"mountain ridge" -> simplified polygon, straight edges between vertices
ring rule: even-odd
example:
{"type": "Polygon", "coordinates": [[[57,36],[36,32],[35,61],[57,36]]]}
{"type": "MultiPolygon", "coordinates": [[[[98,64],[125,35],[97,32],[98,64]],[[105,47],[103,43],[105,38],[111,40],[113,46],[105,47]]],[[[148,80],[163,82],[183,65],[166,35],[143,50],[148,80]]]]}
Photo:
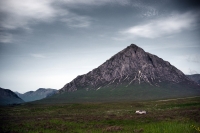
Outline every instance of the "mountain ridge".
{"type": "Polygon", "coordinates": [[[107,86],[111,86],[111,85],[115,87],[122,84],[126,84],[126,87],[130,85],[144,83],[144,82],[150,85],[156,86],[160,86],[160,82],[170,82],[177,83],[186,82],[191,85],[196,86],[194,82],[184,75],[184,73],[179,70],[168,62],[157,56],[144,51],[143,49],[132,43],[131,45],[119,52],[113,56],[108,60],[98,67],[87,73],[76,77],[75,79],[68,83],[62,88],[59,91],[59,93],[76,91],[80,89],[93,90],[91,89],[97,90],[103,87],[107,86]]]}
{"type": "Polygon", "coordinates": [[[17,104],[24,103],[24,101],[13,92],[11,90],[2,88],[0,86],[0,105],[4,105],[17,104]]]}
{"type": "Polygon", "coordinates": [[[26,102],[29,102],[42,99],[55,94],[56,92],[57,94],[57,90],[56,89],[46,88],[40,88],[35,91],[29,91],[22,94],[17,92],[15,92],[18,96],[26,102]]]}

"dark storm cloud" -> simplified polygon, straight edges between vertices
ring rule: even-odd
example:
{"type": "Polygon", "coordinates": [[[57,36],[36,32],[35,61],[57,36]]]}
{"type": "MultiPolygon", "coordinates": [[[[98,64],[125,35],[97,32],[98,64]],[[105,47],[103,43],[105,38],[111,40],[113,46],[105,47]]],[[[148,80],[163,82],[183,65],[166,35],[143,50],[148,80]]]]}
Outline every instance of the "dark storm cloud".
{"type": "Polygon", "coordinates": [[[91,19],[89,16],[85,15],[80,15],[70,11],[69,12],[67,8],[62,8],[62,4],[69,5],[86,4],[86,5],[90,4],[91,5],[101,5],[105,3],[107,3],[107,1],[97,1],[93,0],[85,1],[79,0],[75,2],[70,0],[48,0],[44,1],[36,0],[22,0],[18,1],[14,0],[8,0],[4,1],[0,1],[0,33],[0,42],[3,43],[11,43],[13,40],[13,35],[14,37],[18,31],[18,33],[22,30],[23,30],[28,33],[32,32],[33,30],[32,26],[39,25],[42,23],[52,23],[52,25],[58,25],[55,23],[61,22],[69,27],[76,28],[82,28],[89,27],[91,23],[91,19]]]}
{"type": "Polygon", "coordinates": [[[174,6],[175,7],[179,9],[180,10],[184,10],[182,11],[187,10],[199,9],[200,7],[200,1],[198,0],[172,0],[171,2],[174,6]]]}
{"type": "MultiPolygon", "coordinates": [[[[41,25],[49,24],[53,27],[58,27],[63,30],[69,28],[74,29],[74,31],[78,31],[81,28],[92,28],[101,32],[109,28],[109,32],[113,32],[128,33],[128,39],[130,34],[132,34],[136,37],[143,37],[152,38],[159,37],[166,34],[166,32],[170,34],[174,32],[178,33],[186,29],[190,28],[191,25],[197,25],[197,20],[199,20],[200,13],[198,9],[200,1],[194,0],[123,0],[125,1],[117,0],[100,0],[102,1],[94,0],[75,0],[48,0],[44,1],[36,0],[23,0],[19,1],[11,0],[6,1],[0,1],[0,19],[2,20],[0,23],[0,42],[5,43],[11,43],[17,35],[23,35],[23,32],[30,33],[34,33],[34,27],[41,27],[41,25]],[[141,29],[144,31],[142,36],[137,30],[141,31],[141,29]],[[162,27],[169,26],[171,31],[162,27]],[[184,19],[185,22],[180,22],[184,19]],[[174,28],[175,25],[179,28],[174,28]],[[172,21],[175,21],[178,20],[177,23],[172,21]],[[176,17],[174,19],[170,17],[176,17]],[[159,23],[164,23],[163,25],[159,23]],[[170,22],[166,23],[165,21],[170,22]]],[[[92,30],[89,32],[93,32],[92,30]]]]}
{"type": "Polygon", "coordinates": [[[138,2],[142,5],[150,6],[148,7],[153,7],[159,9],[177,10],[184,11],[188,10],[199,9],[200,5],[200,1],[198,0],[142,0],[138,2]]]}

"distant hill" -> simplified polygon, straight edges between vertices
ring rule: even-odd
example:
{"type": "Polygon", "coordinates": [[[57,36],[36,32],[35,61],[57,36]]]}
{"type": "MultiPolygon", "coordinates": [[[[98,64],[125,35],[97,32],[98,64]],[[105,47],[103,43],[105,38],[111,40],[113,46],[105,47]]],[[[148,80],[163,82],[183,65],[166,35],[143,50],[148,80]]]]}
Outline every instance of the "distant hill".
{"type": "Polygon", "coordinates": [[[186,75],[186,76],[200,85],[200,74],[194,74],[192,75],[186,75]]]}
{"type": "Polygon", "coordinates": [[[134,44],[132,44],[112,57],[97,68],[94,69],[86,74],[78,76],[59,90],[59,94],[53,96],[43,100],[47,102],[49,101],[54,102],[77,102],[110,101],[133,100],[141,100],[162,99],[183,97],[200,95],[200,86],[196,83],[188,79],[186,75],[167,61],[165,61],[157,56],[144,51],[143,49],[134,44]]]}
{"type": "Polygon", "coordinates": [[[28,102],[42,99],[47,97],[50,96],[55,95],[53,94],[57,93],[57,90],[56,89],[44,88],[39,88],[38,90],[34,91],[29,91],[23,94],[19,93],[20,92],[15,92],[18,96],[26,102],[28,102]]]}
{"type": "Polygon", "coordinates": [[[15,93],[8,89],[0,88],[0,105],[4,105],[17,104],[23,103],[24,101],[15,94],[15,93]]]}

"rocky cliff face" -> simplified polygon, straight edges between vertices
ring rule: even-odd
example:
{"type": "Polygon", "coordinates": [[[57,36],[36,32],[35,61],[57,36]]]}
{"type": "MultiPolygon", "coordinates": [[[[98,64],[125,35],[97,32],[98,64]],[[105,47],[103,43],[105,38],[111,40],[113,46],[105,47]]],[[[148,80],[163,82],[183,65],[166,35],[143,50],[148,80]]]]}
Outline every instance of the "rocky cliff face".
{"type": "Polygon", "coordinates": [[[25,102],[20,98],[13,92],[11,90],[7,89],[0,88],[0,105],[4,105],[17,104],[25,102]]]}
{"type": "Polygon", "coordinates": [[[77,77],[69,83],[65,85],[62,89],[59,90],[59,93],[66,92],[70,92],[75,91],[81,89],[90,90],[92,89],[97,90],[103,87],[107,87],[111,86],[116,88],[117,86],[122,85],[126,87],[137,84],[146,84],[159,87],[164,82],[168,83],[179,84],[183,83],[188,85],[192,85],[196,86],[196,84],[188,79],[183,73],[168,62],[154,55],[144,51],[143,49],[139,47],[134,44],[132,44],[126,48],[113,56],[108,60],[97,68],[93,70],[86,74],[77,77]]]}

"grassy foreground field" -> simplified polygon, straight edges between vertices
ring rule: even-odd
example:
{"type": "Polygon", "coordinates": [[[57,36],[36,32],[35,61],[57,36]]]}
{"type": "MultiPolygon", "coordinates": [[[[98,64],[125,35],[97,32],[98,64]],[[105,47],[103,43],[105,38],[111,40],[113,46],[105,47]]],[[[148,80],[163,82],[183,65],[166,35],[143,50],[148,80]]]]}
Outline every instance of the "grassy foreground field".
{"type": "Polygon", "coordinates": [[[129,102],[107,103],[81,103],[77,104],[73,103],[69,104],[27,104],[15,106],[0,107],[0,132],[2,133],[6,132],[19,133],[27,132],[25,133],[57,133],[61,132],[70,133],[107,133],[111,132],[126,133],[200,133],[200,97],[194,97],[196,98],[191,98],[161,101],[129,102]],[[135,110],[146,110],[148,114],[144,115],[139,115],[135,114],[135,110]]]}

